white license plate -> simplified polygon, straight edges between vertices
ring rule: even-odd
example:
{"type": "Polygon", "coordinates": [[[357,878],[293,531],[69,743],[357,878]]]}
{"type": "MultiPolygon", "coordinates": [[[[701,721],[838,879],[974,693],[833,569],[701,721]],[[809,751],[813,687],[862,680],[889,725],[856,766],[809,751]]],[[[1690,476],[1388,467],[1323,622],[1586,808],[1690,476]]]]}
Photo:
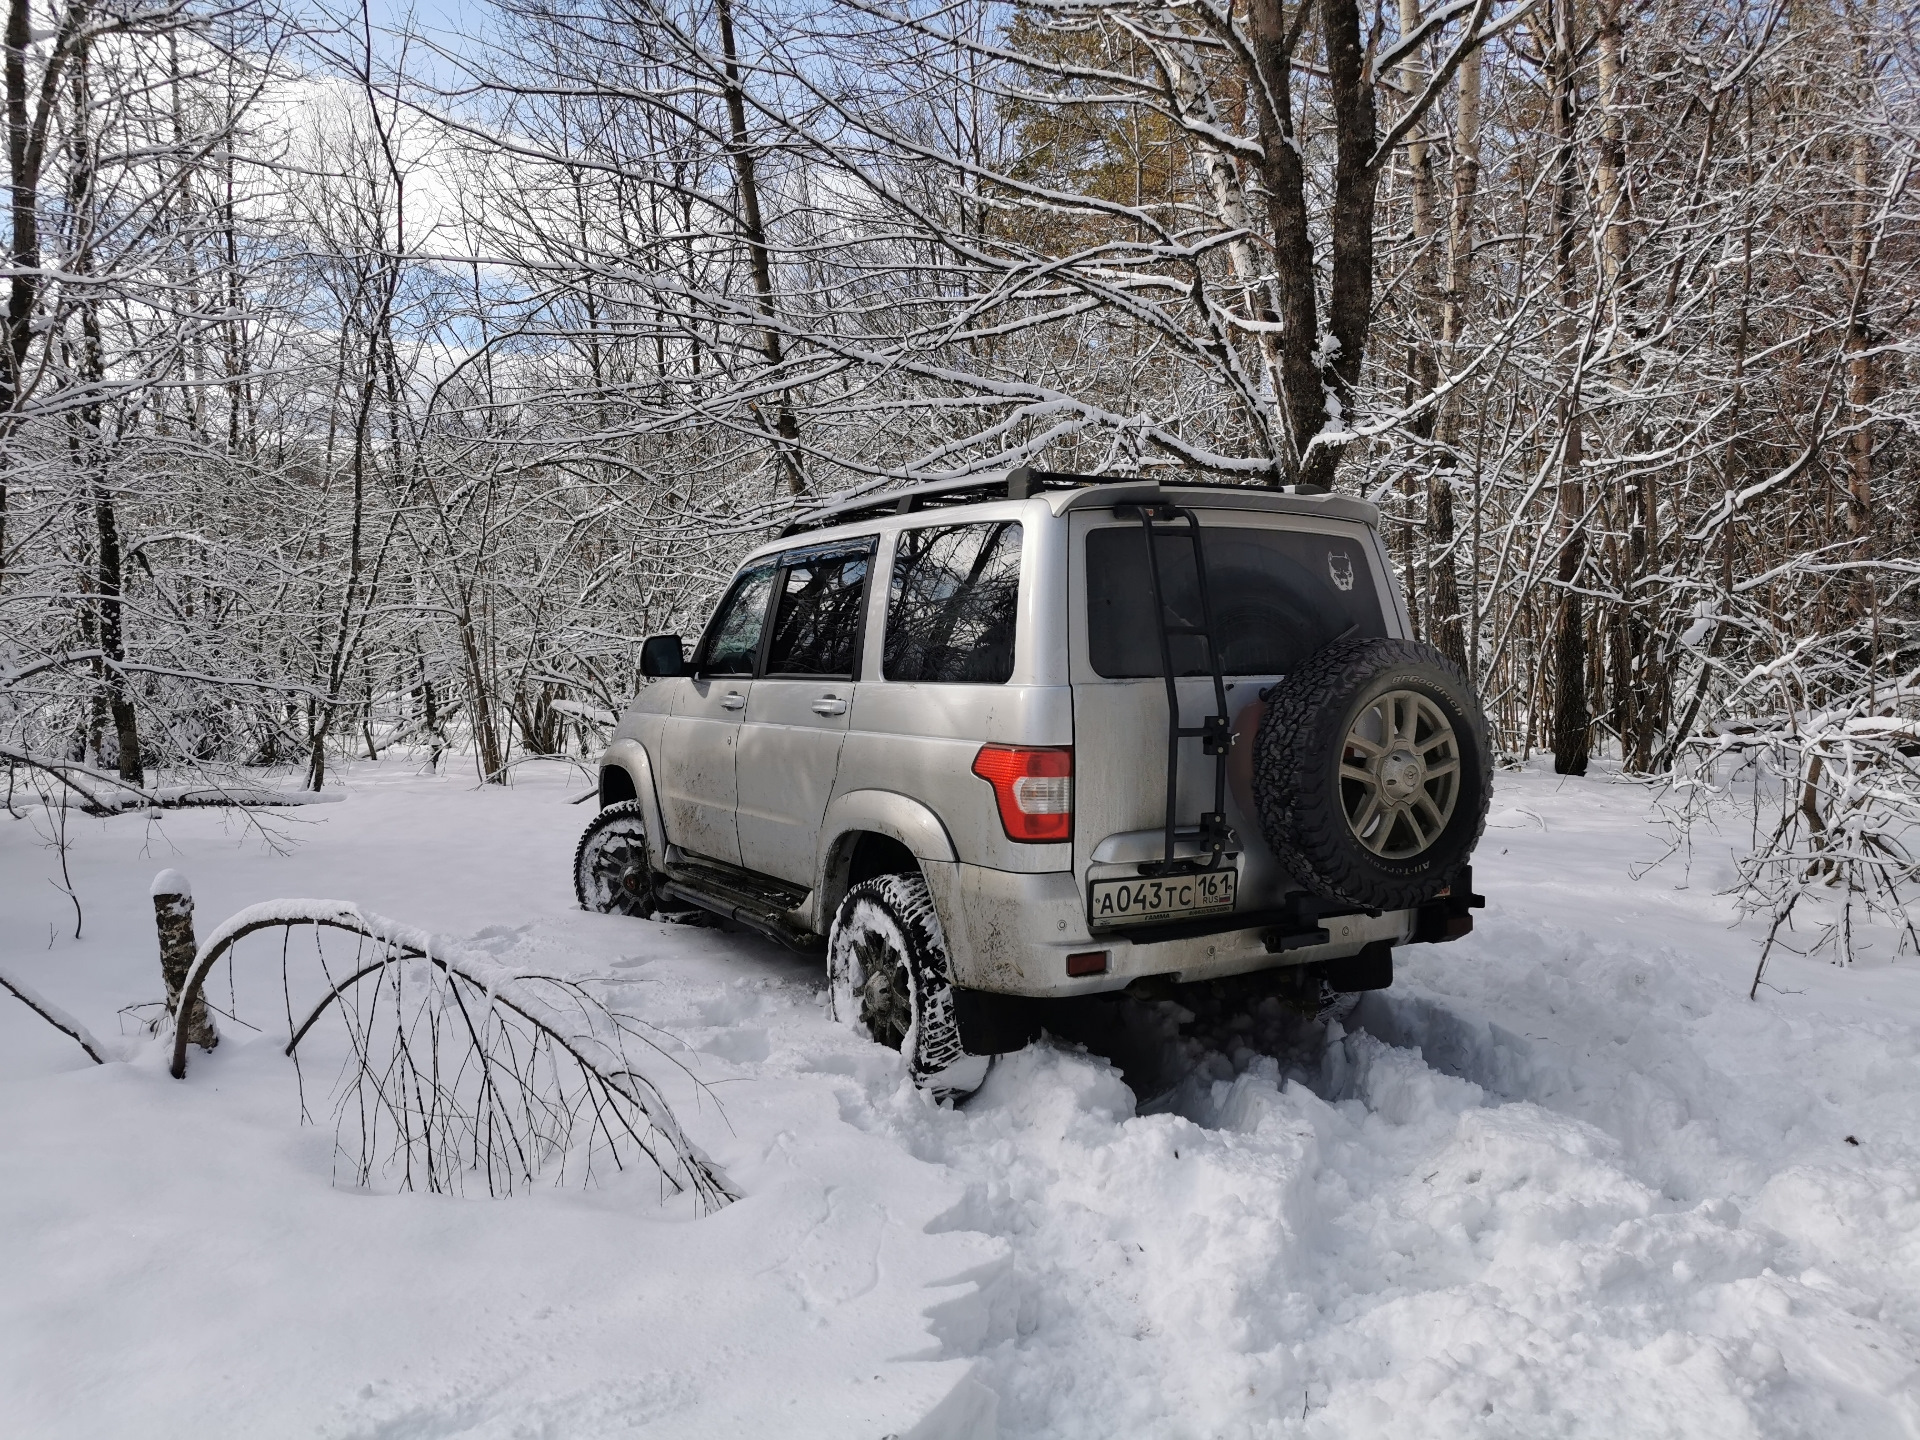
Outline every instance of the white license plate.
{"type": "Polygon", "coordinates": [[[1089,919],[1094,928],[1168,920],[1232,911],[1235,901],[1237,872],[1229,868],[1210,872],[1154,878],[1101,880],[1091,881],[1089,919]]]}

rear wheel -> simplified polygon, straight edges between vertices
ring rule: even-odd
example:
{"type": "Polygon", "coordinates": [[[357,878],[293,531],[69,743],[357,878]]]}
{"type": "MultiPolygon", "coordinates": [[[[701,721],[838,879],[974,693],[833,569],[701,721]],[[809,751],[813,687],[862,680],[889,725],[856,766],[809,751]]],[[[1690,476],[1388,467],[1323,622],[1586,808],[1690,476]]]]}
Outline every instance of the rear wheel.
{"type": "Polygon", "coordinates": [[[835,915],[829,943],[829,1004],[836,1019],[877,1043],[902,1054],[914,1083],[939,1099],[962,1099],[983,1084],[991,1060],[966,1053],[959,1033],[945,942],[925,879],[916,874],[888,874],[852,885],[835,915]]]}

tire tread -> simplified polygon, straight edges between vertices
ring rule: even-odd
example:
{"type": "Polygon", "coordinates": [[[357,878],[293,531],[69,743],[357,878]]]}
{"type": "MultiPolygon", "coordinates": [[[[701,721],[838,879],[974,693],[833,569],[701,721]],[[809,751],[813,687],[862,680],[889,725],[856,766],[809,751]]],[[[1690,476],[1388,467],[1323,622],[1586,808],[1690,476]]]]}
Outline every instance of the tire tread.
{"type": "Polygon", "coordinates": [[[1434,646],[1401,638],[1365,638],[1334,642],[1316,653],[1271,690],[1256,738],[1253,789],[1262,831],[1279,861],[1309,889],[1324,898],[1369,909],[1398,909],[1419,903],[1455,880],[1481,836],[1491,796],[1490,750],[1484,714],[1465,675],[1434,646]],[[1459,831],[1451,825],[1439,842],[1451,852],[1413,871],[1372,861],[1352,836],[1334,778],[1354,698],[1394,668],[1439,670],[1461,725],[1462,783],[1455,810],[1466,806],[1473,819],[1459,831]]]}
{"type": "MultiPolygon", "coordinates": [[[[985,1067],[967,1065],[971,1058],[963,1046],[953,999],[951,967],[942,929],[927,881],[918,874],[895,873],[871,877],[850,887],[837,912],[834,931],[850,921],[856,907],[864,903],[879,908],[901,936],[915,1018],[905,1057],[912,1080],[941,1098],[960,1098],[978,1086],[956,1078],[956,1073],[985,1067]]],[[[830,941],[830,964],[838,963],[838,946],[830,941]]],[[[858,1016],[841,1016],[848,1023],[858,1025],[858,1016]]]]}

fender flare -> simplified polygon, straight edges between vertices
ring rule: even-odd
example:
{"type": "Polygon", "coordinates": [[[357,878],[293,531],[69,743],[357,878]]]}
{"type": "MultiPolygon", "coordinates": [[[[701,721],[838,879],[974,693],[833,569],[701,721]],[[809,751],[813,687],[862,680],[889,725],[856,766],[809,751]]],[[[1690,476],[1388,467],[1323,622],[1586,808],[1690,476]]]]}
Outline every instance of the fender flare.
{"type": "Polygon", "coordinates": [[[844,890],[848,835],[861,832],[880,834],[901,843],[920,861],[954,863],[958,858],[950,835],[938,815],[923,803],[898,792],[876,789],[846,791],[832,799],[824,816],[817,860],[813,910],[823,928],[830,920],[844,890]]]}
{"type": "Polygon", "coordinates": [[[648,842],[656,857],[664,856],[668,842],[665,831],[663,816],[655,785],[653,768],[646,750],[636,739],[625,738],[615,740],[601,756],[599,769],[615,768],[623,770],[631,781],[636,797],[641,801],[648,842]]]}

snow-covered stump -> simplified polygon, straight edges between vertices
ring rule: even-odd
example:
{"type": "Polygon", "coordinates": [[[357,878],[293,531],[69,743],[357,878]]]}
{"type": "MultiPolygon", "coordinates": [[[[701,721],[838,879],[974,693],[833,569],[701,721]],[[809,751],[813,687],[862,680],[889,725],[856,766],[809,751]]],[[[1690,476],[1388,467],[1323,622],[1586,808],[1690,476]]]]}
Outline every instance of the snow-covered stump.
{"type": "Polygon", "coordinates": [[[169,868],[156,874],[150,889],[155,911],[168,1013],[174,1016],[182,1044],[193,1043],[210,1052],[218,1043],[218,1035],[201,993],[196,989],[184,1016],[180,1008],[181,994],[197,952],[193,923],[193,902],[190,884],[184,874],[169,868]]]}

